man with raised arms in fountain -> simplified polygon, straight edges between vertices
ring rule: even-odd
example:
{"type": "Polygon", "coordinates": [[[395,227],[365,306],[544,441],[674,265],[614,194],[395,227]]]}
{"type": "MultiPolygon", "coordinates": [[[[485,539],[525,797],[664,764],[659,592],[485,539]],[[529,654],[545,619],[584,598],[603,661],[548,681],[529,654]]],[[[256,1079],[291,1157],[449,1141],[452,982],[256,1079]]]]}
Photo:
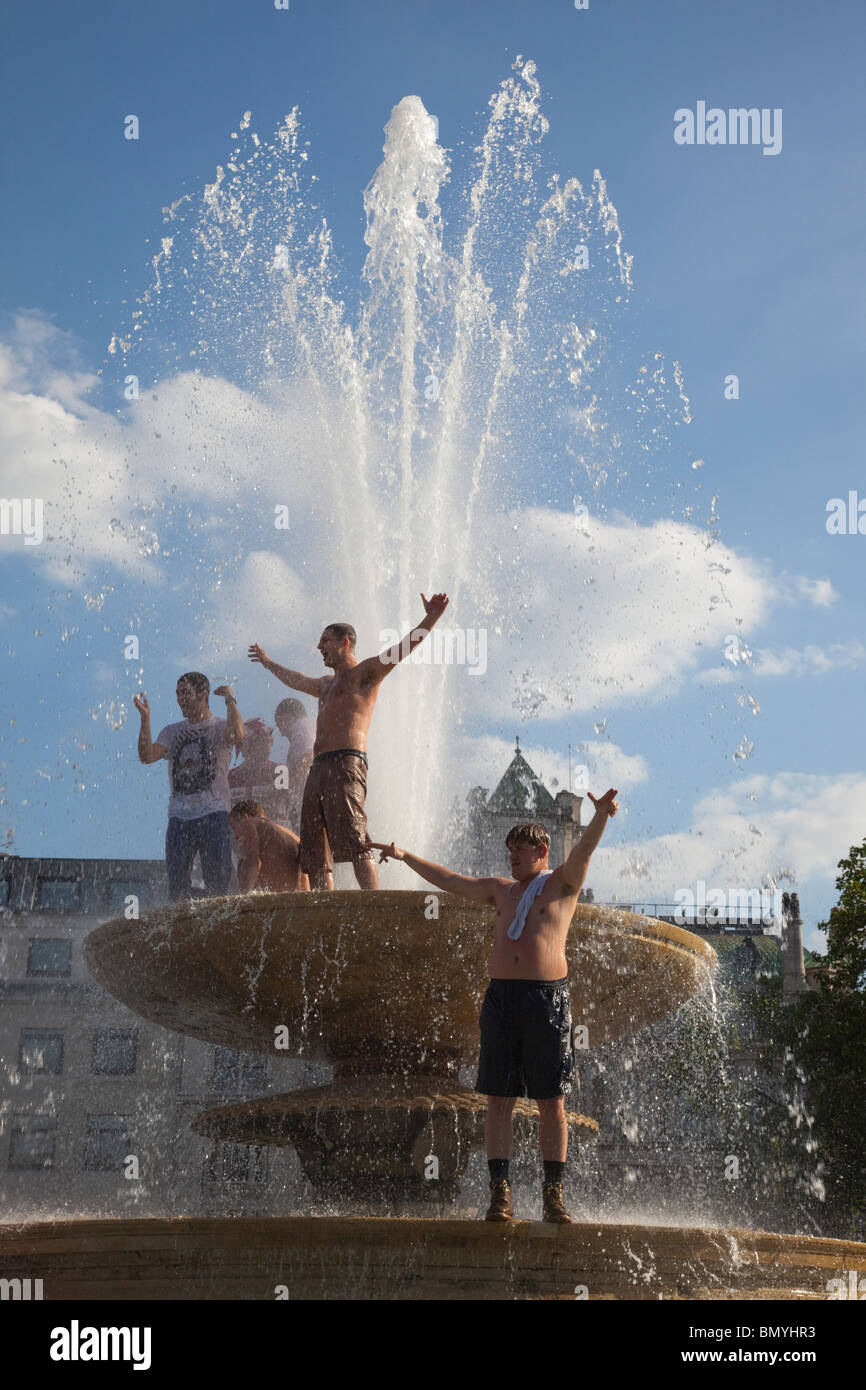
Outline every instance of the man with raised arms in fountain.
{"type": "Polygon", "coordinates": [[[511,877],[476,878],[455,873],[392,845],[373,845],[382,851],[381,859],[398,858],[436,887],[496,908],[489,985],[480,1014],[481,1048],[476,1090],[489,1098],[485,1127],[491,1198],[486,1220],[507,1221],[514,1215],[508,1169],[513,1143],[513,1110],[516,1097],[526,1095],[538,1104],[540,1144],[544,1168],[543,1220],[559,1224],[573,1221],[563,1202],[562,1186],[568,1140],[563,1094],[571,1087],[574,1067],[570,1004],[565,949],[567,935],[592,854],[599,843],[609,818],[617,813],[616,789],[610,789],[600,800],[590,795],[596,813],[565,862],[552,870],[548,866],[550,837],[544,825],[532,821],[514,826],[504,840],[510,856],[511,877]]]}
{"type": "Polygon", "coordinates": [[[209,896],[224,896],[227,891],[232,868],[231,837],[228,813],[231,805],[228,773],[233,749],[240,750],[244,739],[244,727],[231,686],[220,685],[212,692],[226,700],[226,720],[214,716],[209,709],[210,682],[202,672],[187,672],[177,681],[176,698],[185,719],[164,727],[154,741],[151,735],[149,701],[142,691],[133,702],[141,717],[137,754],[144,765],[163,759],[168,761],[170,796],[165,848],[169,894],[172,902],[192,896],[191,879],[193,860],[199,855],[205,892],[209,896]]]}
{"type": "Polygon", "coordinates": [[[422,594],[426,617],[398,644],[359,662],[355,655],[356,633],[351,625],[342,623],[328,624],[317,643],[324,663],[334,674],[312,678],[274,663],[257,643],[248,648],[250,660],[261,664],[285,685],[319,699],[313,763],[304,788],[300,826],[300,866],[314,889],[333,888],[332,862],[352,862],[359,887],[372,890],[378,888],[378,871],[368,834],[365,810],[368,730],[381,683],[385,676],[425,638],[448,606],[448,596],[442,592],[428,599],[422,594]]]}

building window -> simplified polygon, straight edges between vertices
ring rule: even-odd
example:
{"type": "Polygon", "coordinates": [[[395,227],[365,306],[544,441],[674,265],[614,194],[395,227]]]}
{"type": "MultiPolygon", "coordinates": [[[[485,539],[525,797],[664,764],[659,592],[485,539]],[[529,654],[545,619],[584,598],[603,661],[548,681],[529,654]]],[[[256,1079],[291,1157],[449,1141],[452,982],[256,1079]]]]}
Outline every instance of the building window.
{"type": "Polygon", "coordinates": [[[27,976],[69,976],[71,972],[71,964],[72,942],[65,939],[43,938],[30,939],[27,966],[27,976]]]}
{"type": "Polygon", "coordinates": [[[89,877],[82,885],[82,911],[87,914],[104,915],[107,893],[107,886],[105,882],[98,879],[94,880],[89,877]]]}
{"type": "Polygon", "coordinates": [[[214,1046],[212,1089],[217,1092],[223,1094],[235,1092],[238,1086],[239,1064],[239,1053],[236,1049],[220,1046],[214,1046]]]}
{"type": "Polygon", "coordinates": [[[131,1115],[87,1115],[86,1127],[84,1169],[91,1171],[118,1171],[122,1169],[131,1149],[131,1115]]]}
{"type": "Polygon", "coordinates": [[[78,911],[80,907],[80,881],[60,878],[50,879],[46,878],[38,880],[36,905],[38,909],[43,911],[64,912],[78,911]]]}
{"type": "Polygon", "coordinates": [[[205,1175],[208,1181],[215,1183],[233,1185],[253,1183],[262,1184],[267,1181],[267,1151],[263,1146],[238,1144],[228,1142],[217,1144],[205,1161],[205,1175]]]}
{"type": "Polygon", "coordinates": [[[64,1035],[63,1030],[45,1030],[23,1029],[20,1036],[19,1053],[19,1071],[23,1073],[38,1074],[59,1074],[63,1071],[64,1035]]]}
{"type": "Polygon", "coordinates": [[[15,1114],[11,1117],[8,1168],[19,1170],[48,1170],[54,1167],[57,1121],[55,1117],[44,1114],[15,1114]]]}
{"type": "Polygon", "coordinates": [[[222,1094],[260,1090],[268,1084],[268,1063],[266,1057],[240,1052],[229,1047],[215,1046],[214,1051],[214,1060],[212,1082],[213,1091],[222,1094]]]}
{"type": "Polygon", "coordinates": [[[8,904],[9,898],[10,886],[9,879],[4,877],[5,878],[0,878],[0,907],[4,907],[8,904]]]}
{"type": "Polygon", "coordinates": [[[91,1066],[92,1073],[114,1075],[132,1075],[136,1068],[138,1029],[107,1029],[94,1032],[91,1066]]]}

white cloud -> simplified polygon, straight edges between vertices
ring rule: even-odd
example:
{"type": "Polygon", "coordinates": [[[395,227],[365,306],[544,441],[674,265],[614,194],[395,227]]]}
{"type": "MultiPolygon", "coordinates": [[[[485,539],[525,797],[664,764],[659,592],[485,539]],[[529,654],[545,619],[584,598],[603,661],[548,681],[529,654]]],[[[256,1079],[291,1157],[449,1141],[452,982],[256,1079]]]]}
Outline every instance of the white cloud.
{"type": "Polygon", "coordinates": [[[776,591],[768,567],[718,544],[709,549],[703,532],[692,526],[667,520],[648,526],[591,518],[577,527],[572,516],[533,507],[495,523],[498,532],[484,538],[490,547],[502,546],[502,537],[514,534],[513,545],[500,557],[497,587],[506,604],[505,622],[488,631],[488,672],[472,692],[486,713],[514,717],[515,710],[539,718],[555,718],[567,713],[604,712],[615,704],[668,693],[694,671],[706,646],[719,649],[740,618],[744,629],[766,623],[776,591]]]}
{"type": "MultiPolygon", "coordinates": [[[[44,500],[45,542],[20,550],[28,560],[46,565],[51,577],[80,585],[106,562],[130,577],[155,581],[166,569],[151,538],[164,530],[186,526],[188,545],[201,533],[206,543],[215,517],[234,534],[262,545],[274,539],[274,504],[287,504],[301,522],[293,543],[314,514],[323,512],[330,500],[316,473],[322,450],[321,432],[299,387],[285,387],[270,400],[255,396],[223,380],[185,373],[125,404],[122,416],[98,409],[88,399],[97,377],[77,369],[76,341],[36,313],[20,313],[0,350],[0,447],[4,460],[3,495],[44,500]]],[[[346,460],[332,450],[335,480],[348,472],[349,442],[344,442],[346,460]]]]}
{"type": "MultiPolygon", "coordinates": [[[[774,879],[782,886],[799,886],[804,916],[813,922],[825,913],[817,904],[832,901],[838,861],[847,855],[850,846],[862,842],[866,828],[866,776],[858,773],[827,776],[783,772],[770,776],[755,776],[710,792],[693,806],[690,825],[685,830],[637,841],[629,841],[627,819],[614,820],[593,860],[591,879],[597,897],[642,898],[649,902],[672,902],[676,889],[694,889],[699,880],[725,890],[759,888],[774,879]],[[794,882],[781,882],[784,873],[795,875],[794,882]]],[[[819,950],[824,937],[814,937],[819,950]]]]}
{"type": "Polygon", "coordinates": [[[780,599],[794,603],[805,600],[816,607],[829,607],[839,599],[839,595],[829,579],[811,579],[805,576],[784,573],[779,576],[778,589],[780,599]]]}

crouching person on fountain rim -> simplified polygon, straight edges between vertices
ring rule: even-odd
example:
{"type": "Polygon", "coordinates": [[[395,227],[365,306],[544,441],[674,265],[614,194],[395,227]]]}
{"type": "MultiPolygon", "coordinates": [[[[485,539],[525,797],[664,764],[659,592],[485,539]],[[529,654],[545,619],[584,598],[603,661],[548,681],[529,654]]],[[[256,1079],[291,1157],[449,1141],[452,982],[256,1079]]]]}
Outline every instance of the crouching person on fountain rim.
{"type": "Polygon", "coordinates": [[[147,765],[165,758],[168,762],[170,792],[168,825],[166,836],[166,867],[171,901],[192,897],[191,876],[195,855],[199,855],[206,896],[223,896],[227,892],[232,867],[228,770],[234,748],[239,750],[244,738],[244,727],[232,689],[222,684],[212,693],[225,699],[227,719],[215,717],[209,709],[210,682],[201,672],[186,672],[177,682],[176,695],[184,720],[163,727],[155,741],[151,739],[149,703],[144,692],[133,699],[141,718],[138,746],[139,761],[147,765]]]}
{"type": "Polygon", "coordinates": [[[256,890],[266,892],[305,891],[309,889],[308,876],[299,872],[298,861],[299,839],[295,833],[268,817],[263,807],[253,799],[242,799],[235,804],[229,814],[230,825],[239,851],[238,883],[241,894],[256,890]]]}
{"type": "Polygon", "coordinates": [[[502,1222],[514,1216],[508,1170],[513,1144],[513,1110],[516,1097],[526,1095],[538,1104],[540,1145],[544,1168],[543,1203],[545,1221],[562,1224],[573,1220],[564,1205],[562,1187],[568,1140],[563,1094],[570,1088],[574,1070],[570,1002],[565,951],[567,935],[592,856],[609,818],[617,813],[616,789],[610,789],[600,800],[590,795],[596,813],[565,862],[551,870],[548,864],[550,837],[542,823],[528,822],[514,826],[506,837],[512,878],[475,878],[451,871],[391,845],[374,844],[383,861],[390,857],[401,861],[438,888],[496,908],[489,985],[480,1015],[481,1049],[476,1090],[488,1097],[485,1136],[492,1199],[485,1219],[502,1222]]]}

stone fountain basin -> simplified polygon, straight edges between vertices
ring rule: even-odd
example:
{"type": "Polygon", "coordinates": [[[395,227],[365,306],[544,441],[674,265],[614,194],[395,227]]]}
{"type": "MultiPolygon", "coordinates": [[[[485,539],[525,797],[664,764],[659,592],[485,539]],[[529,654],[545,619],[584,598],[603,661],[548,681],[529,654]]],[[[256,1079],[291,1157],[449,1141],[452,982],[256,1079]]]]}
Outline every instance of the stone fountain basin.
{"type": "MultiPolygon", "coordinates": [[[[138,920],[114,919],[88,934],[84,953],[93,976],[109,992],[136,1013],[164,1027],[208,1042],[273,1054],[278,1028],[285,1028],[286,1055],[335,1062],[350,1058],[375,1070],[384,1057],[438,1070],[437,1060],[470,1061],[477,1055],[479,1009],[488,977],[493,911],[448,894],[385,890],[265,894],[195,901],[156,910],[138,920]],[[438,920],[425,915],[438,905],[438,920]]],[[[716,954],[701,937],[644,916],[582,903],[577,907],[567,946],[574,1024],[588,1027],[587,1045],[596,1047],[662,1019],[686,1001],[712,970],[716,954]]]]}

